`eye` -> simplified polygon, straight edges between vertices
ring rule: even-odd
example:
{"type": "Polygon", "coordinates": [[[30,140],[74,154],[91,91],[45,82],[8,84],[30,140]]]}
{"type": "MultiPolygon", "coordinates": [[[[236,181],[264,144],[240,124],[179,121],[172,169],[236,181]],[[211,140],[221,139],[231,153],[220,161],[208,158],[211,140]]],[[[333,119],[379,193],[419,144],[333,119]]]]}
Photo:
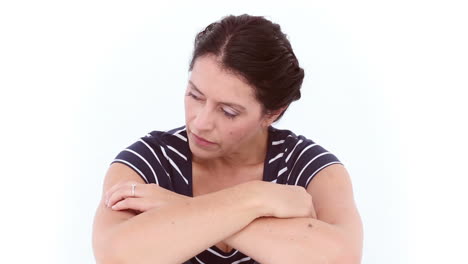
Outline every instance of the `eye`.
{"type": "Polygon", "coordinates": [[[192,93],[190,92],[186,95],[189,96],[198,101],[202,100],[201,99],[192,93]]]}
{"type": "Polygon", "coordinates": [[[226,111],[221,109],[221,110],[227,118],[232,119],[233,119],[237,116],[236,114],[232,114],[226,111]]]}
{"type": "MultiPolygon", "coordinates": [[[[235,119],[233,118],[237,117],[237,114],[233,114],[226,111],[221,108],[221,112],[228,118],[231,119],[235,119]]],[[[193,99],[198,101],[202,101],[202,99],[193,94],[194,93],[188,92],[187,96],[189,96],[193,98],[193,99]]]]}

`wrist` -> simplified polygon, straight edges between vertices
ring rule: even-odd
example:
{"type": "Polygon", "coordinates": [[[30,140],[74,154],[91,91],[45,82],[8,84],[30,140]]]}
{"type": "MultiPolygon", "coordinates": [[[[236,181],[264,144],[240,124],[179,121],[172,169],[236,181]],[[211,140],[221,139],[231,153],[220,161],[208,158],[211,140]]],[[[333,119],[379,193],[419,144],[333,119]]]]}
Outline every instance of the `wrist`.
{"type": "Polygon", "coordinates": [[[256,180],[255,181],[251,181],[243,183],[238,186],[245,195],[244,197],[247,205],[254,213],[257,219],[258,217],[271,216],[272,214],[271,207],[269,202],[262,193],[265,187],[265,182],[256,180]]]}

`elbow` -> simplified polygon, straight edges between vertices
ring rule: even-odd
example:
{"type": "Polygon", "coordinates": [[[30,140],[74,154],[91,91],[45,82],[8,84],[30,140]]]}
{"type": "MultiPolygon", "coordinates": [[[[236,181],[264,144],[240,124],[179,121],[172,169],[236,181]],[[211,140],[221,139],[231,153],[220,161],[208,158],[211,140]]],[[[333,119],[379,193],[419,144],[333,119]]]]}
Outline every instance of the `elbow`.
{"type": "Polygon", "coordinates": [[[363,238],[362,229],[358,232],[342,232],[336,233],[335,239],[334,241],[337,249],[338,249],[334,255],[334,258],[328,263],[337,264],[359,264],[362,262],[362,258],[363,238]]]}
{"type": "Polygon", "coordinates": [[[360,264],[362,260],[362,252],[361,247],[350,243],[340,243],[340,245],[336,247],[340,249],[336,252],[336,253],[328,263],[337,264],[360,264]]]}
{"type": "Polygon", "coordinates": [[[123,264],[127,263],[120,258],[113,254],[114,253],[110,250],[103,250],[99,251],[95,250],[94,253],[96,264],[123,264]]]}
{"type": "Polygon", "coordinates": [[[94,257],[95,257],[96,264],[125,264],[125,261],[117,254],[119,251],[116,246],[116,240],[110,236],[102,237],[95,236],[92,241],[94,257]]]}
{"type": "Polygon", "coordinates": [[[95,258],[96,264],[122,264],[124,263],[120,262],[114,258],[110,257],[106,257],[102,256],[98,257],[96,256],[95,258]]]}
{"type": "MultiPolygon", "coordinates": [[[[310,246],[305,254],[300,257],[299,258],[300,254],[297,254],[298,259],[291,263],[309,263],[332,264],[361,264],[362,253],[361,246],[356,245],[348,241],[342,236],[335,236],[332,238],[331,236],[321,240],[321,244],[314,247],[315,250],[310,250],[310,246]]],[[[284,263],[284,261],[280,261],[277,263],[284,263]]]]}
{"type": "Polygon", "coordinates": [[[362,259],[361,254],[357,254],[356,252],[344,252],[333,259],[330,263],[337,264],[360,264],[362,259]]]}

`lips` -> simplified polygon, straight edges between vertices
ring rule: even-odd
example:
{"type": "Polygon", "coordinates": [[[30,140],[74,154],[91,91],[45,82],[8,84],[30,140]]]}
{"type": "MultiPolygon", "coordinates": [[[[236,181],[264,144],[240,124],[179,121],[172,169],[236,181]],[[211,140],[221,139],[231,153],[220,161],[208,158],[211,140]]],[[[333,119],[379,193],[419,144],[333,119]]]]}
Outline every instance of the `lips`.
{"type": "Polygon", "coordinates": [[[193,135],[199,140],[207,143],[214,144],[215,144],[215,143],[203,138],[198,136],[192,132],[193,135]]]}

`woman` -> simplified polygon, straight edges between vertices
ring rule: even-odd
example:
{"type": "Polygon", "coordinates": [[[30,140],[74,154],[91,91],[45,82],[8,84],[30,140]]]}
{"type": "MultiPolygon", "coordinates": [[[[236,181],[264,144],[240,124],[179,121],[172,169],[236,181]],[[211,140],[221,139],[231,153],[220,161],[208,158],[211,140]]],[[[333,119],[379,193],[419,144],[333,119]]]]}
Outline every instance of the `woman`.
{"type": "Polygon", "coordinates": [[[354,202],[351,182],[347,171],[336,157],[311,140],[287,130],[276,129],[271,124],[279,119],[292,102],[299,99],[304,72],[300,67],[289,42],[279,26],[261,17],[243,15],[226,17],[210,25],[196,36],[193,56],[189,67],[190,75],[185,96],[185,125],[168,131],[153,131],[118,154],[105,176],[102,199],[96,213],[93,229],[93,248],[97,263],[347,263],[360,263],[362,248],[362,223],[354,202]]]}

